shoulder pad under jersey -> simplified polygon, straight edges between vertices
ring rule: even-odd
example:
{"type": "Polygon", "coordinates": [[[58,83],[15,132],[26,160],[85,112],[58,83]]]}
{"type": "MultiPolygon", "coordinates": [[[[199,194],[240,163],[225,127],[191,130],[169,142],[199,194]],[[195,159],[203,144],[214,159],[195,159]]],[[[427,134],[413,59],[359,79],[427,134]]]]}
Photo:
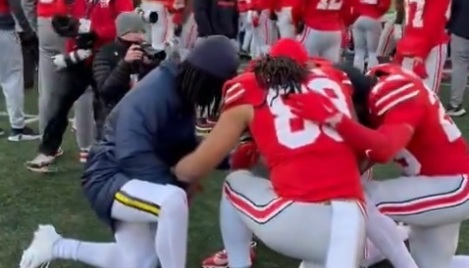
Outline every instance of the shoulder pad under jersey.
{"type": "Polygon", "coordinates": [[[226,82],[223,88],[223,95],[222,110],[226,110],[234,106],[246,104],[250,103],[250,100],[248,98],[248,90],[255,86],[256,82],[255,76],[252,72],[248,72],[239,75],[236,77],[226,82]]]}
{"type": "Polygon", "coordinates": [[[406,103],[418,100],[422,87],[420,84],[416,83],[412,80],[400,75],[391,75],[383,79],[381,79],[371,90],[368,101],[370,113],[375,116],[381,116],[392,109],[403,103],[406,103]]]}

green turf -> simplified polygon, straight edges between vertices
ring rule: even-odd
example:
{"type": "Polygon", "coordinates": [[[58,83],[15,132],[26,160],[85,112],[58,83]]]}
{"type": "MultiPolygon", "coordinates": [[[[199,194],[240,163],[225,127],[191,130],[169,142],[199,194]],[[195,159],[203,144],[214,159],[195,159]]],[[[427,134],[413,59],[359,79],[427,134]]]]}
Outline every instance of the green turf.
{"type": "MultiPolygon", "coordinates": [[[[23,249],[27,246],[37,225],[43,223],[50,223],[56,226],[58,231],[64,235],[76,238],[95,241],[105,241],[111,239],[111,235],[109,231],[104,225],[97,221],[82,195],[79,183],[81,167],[77,160],[78,156],[73,135],[68,130],[63,145],[66,154],[58,160],[59,173],[51,175],[42,175],[31,173],[24,168],[24,162],[34,158],[38,142],[11,143],[2,138],[0,141],[0,268],[9,268],[16,267],[23,249]]],[[[196,198],[196,202],[191,209],[191,220],[188,268],[198,267],[201,260],[210,253],[220,248],[221,242],[218,227],[217,214],[222,173],[214,173],[211,179],[207,180],[205,192],[196,198]]],[[[288,268],[298,267],[297,262],[285,259],[261,246],[255,268],[288,268]]],[[[465,224],[462,232],[459,252],[469,254],[469,225],[465,224]]],[[[35,92],[29,91],[27,95],[27,113],[36,113],[37,96],[35,92]]],[[[382,167],[377,170],[377,176],[381,178],[390,177],[397,173],[388,167],[382,167]]],[[[455,120],[469,138],[469,116],[455,120]]],[[[85,267],[85,266],[70,262],[54,262],[50,267],[85,267]]],[[[8,125],[5,117],[0,117],[0,126],[7,129],[8,125]]],[[[3,98],[0,102],[0,110],[4,112],[5,108],[3,98]]],[[[442,89],[443,100],[447,95],[447,89],[442,89]]]]}

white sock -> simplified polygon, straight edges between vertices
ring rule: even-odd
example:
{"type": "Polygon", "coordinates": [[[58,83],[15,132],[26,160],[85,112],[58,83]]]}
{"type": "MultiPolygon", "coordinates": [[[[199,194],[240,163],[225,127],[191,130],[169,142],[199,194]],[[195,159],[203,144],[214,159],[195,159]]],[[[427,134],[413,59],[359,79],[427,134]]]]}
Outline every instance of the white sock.
{"type": "Polygon", "coordinates": [[[54,244],[53,250],[53,254],[54,258],[77,261],[96,267],[109,268],[116,267],[115,263],[117,263],[116,259],[118,255],[117,248],[115,243],[100,243],[86,242],[80,241],[73,239],[67,239],[63,238],[65,239],[61,239],[54,244]]]}
{"type": "Polygon", "coordinates": [[[250,248],[250,243],[252,240],[252,233],[240,218],[239,213],[236,209],[224,195],[221,200],[220,209],[220,227],[224,246],[228,256],[229,268],[246,268],[251,267],[250,248]]]}
{"type": "Polygon", "coordinates": [[[185,268],[186,266],[187,239],[189,215],[186,197],[181,195],[173,195],[171,199],[165,200],[161,206],[162,208],[159,217],[155,241],[156,252],[162,268],[185,268]]]}
{"type": "MultiPolygon", "coordinates": [[[[394,221],[388,217],[380,213],[372,202],[367,202],[367,209],[368,221],[366,227],[367,236],[376,247],[392,264],[395,268],[416,268],[418,267],[405,246],[402,239],[402,235],[400,234],[394,221]]],[[[377,257],[376,256],[369,256],[370,260],[377,257]]]]}
{"type": "Polygon", "coordinates": [[[465,268],[469,267],[469,256],[467,255],[457,255],[453,257],[450,268],[465,268]]]}

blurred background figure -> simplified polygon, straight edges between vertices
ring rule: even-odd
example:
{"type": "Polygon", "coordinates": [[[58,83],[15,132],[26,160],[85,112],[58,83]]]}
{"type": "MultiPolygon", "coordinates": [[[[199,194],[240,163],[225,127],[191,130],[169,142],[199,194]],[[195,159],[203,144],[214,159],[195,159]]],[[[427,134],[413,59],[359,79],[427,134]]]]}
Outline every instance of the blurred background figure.
{"type": "Polygon", "coordinates": [[[354,9],[358,16],[357,20],[353,25],[354,56],[353,66],[364,72],[365,70],[365,59],[367,59],[367,68],[370,68],[378,64],[377,51],[382,28],[380,19],[389,9],[391,4],[391,0],[359,0],[354,9]]]}
{"type": "Polygon", "coordinates": [[[453,0],[452,4],[451,15],[448,29],[451,34],[451,61],[452,65],[451,82],[451,92],[450,101],[447,107],[447,114],[453,116],[461,116],[467,113],[463,105],[463,100],[469,73],[469,23],[468,25],[469,17],[469,2],[465,0],[453,0]]]}
{"type": "Polygon", "coordinates": [[[193,0],[193,8],[194,16],[198,31],[198,37],[196,43],[203,42],[203,39],[212,35],[222,35],[230,39],[235,47],[239,49],[238,37],[239,25],[239,16],[237,0],[228,0],[224,1],[210,0],[193,0]]]}
{"type": "Polygon", "coordinates": [[[176,27],[182,25],[182,18],[184,9],[186,6],[185,0],[143,0],[137,10],[137,12],[148,25],[147,28],[148,39],[154,48],[163,49],[167,43],[173,39],[175,30],[176,27]]]}
{"type": "MultiPolygon", "coordinates": [[[[24,106],[24,85],[23,62],[21,42],[23,42],[27,45],[34,45],[38,42],[36,35],[29,23],[22,8],[21,1],[17,0],[0,0],[0,47],[2,48],[0,52],[0,60],[1,64],[0,71],[0,85],[4,93],[9,121],[11,128],[8,139],[10,141],[22,141],[40,139],[39,135],[25,125],[24,106]],[[20,39],[15,26],[17,22],[22,31],[22,41],[20,39]]],[[[4,131],[0,129],[0,135],[4,135],[4,131]]]]}
{"type": "MultiPolygon", "coordinates": [[[[114,40],[116,36],[115,19],[121,12],[134,11],[132,0],[106,0],[90,2],[86,0],[75,0],[69,11],[66,15],[60,14],[53,15],[51,21],[53,30],[60,36],[66,37],[66,52],[53,56],[52,59],[55,69],[64,73],[69,82],[61,89],[59,93],[51,96],[58,105],[53,109],[49,107],[51,116],[47,123],[39,149],[38,155],[31,161],[27,162],[27,168],[32,171],[45,173],[55,171],[55,168],[50,169],[50,164],[55,160],[68,124],[68,115],[76,100],[90,87],[95,91],[95,86],[92,70],[92,57],[100,47],[114,40]]],[[[88,151],[95,139],[89,134],[93,121],[89,122],[89,114],[83,116],[84,121],[80,120],[77,113],[76,121],[78,146],[80,147],[79,162],[86,162],[88,151]],[[84,137],[83,132],[89,133],[84,137]]],[[[86,100],[89,106],[92,101],[86,100]]],[[[92,111],[91,105],[87,110],[92,111]]]]}

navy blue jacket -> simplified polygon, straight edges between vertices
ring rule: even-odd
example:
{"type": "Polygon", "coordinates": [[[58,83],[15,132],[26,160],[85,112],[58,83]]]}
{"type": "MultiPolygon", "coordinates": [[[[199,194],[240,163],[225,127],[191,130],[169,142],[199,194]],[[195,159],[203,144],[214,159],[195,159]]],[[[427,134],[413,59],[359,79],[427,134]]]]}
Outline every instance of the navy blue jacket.
{"type": "Polygon", "coordinates": [[[165,61],[157,68],[144,77],[118,104],[112,111],[104,126],[102,139],[92,147],[82,180],[82,184],[86,195],[93,207],[101,218],[110,221],[110,211],[115,193],[128,181],[132,179],[142,180],[160,184],[175,183],[176,178],[170,170],[182,157],[195,149],[197,145],[194,126],[195,120],[193,114],[184,113],[181,101],[176,90],[175,78],[178,66],[174,62],[165,61]]]}

